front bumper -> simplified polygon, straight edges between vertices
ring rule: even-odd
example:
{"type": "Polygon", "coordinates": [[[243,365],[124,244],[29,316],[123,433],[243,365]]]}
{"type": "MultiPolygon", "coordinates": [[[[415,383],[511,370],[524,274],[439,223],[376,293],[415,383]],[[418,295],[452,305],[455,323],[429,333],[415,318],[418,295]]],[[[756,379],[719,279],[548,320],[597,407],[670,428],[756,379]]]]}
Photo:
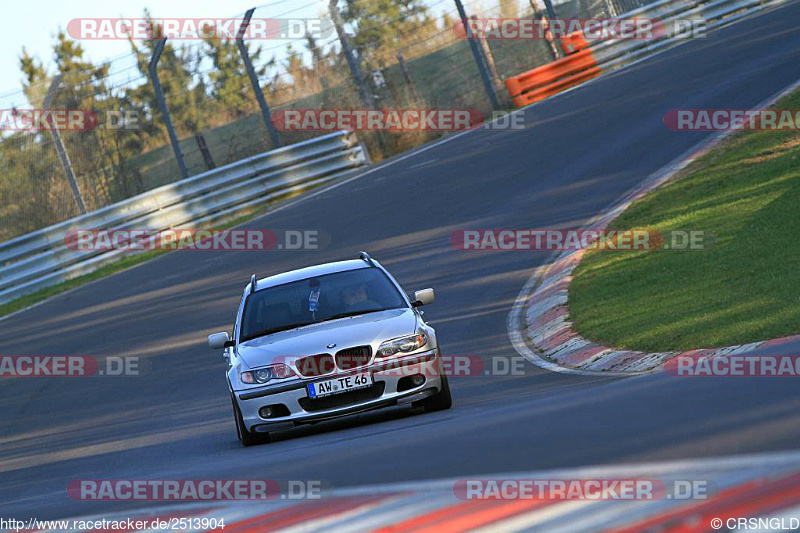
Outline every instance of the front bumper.
{"type": "Polygon", "coordinates": [[[354,372],[348,372],[298,380],[263,388],[238,391],[235,395],[245,425],[250,432],[265,432],[291,428],[297,425],[306,424],[399,404],[414,402],[435,394],[442,389],[441,370],[441,357],[437,349],[422,353],[375,362],[354,372]],[[367,388],[313,400],[308,397],[306,384],[330,379],[336,375],[344,375],[369,371],[373,378],[373,385],[367,388]],[[259,414],[259,409],[267,406],[284,406],[289,415],[263,418],[259,414]],[[425,382],[410,387],[409,377],[422,374],[425,382]]]}

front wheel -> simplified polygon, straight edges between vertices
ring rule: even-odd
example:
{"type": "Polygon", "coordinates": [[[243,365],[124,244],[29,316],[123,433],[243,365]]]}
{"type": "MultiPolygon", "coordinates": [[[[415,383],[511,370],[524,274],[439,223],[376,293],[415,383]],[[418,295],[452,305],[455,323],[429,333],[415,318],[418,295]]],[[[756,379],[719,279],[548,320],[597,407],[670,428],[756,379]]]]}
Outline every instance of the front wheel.
{"type": "Polygon", "coordinates": [[[421,405],[426,412],[432,412],[449,409],[452,405],[452,400],[448,380],[446,375],[441,375],[441,381],[442,387],[440,391],[434,395],[421,401],[421,405]]]}
{"type": "Polygon", "coordinates": [[[235,398],[231,397],[237,434],[238,439],[244,447],[246,447],[265,442],[268,440],[268,434],[255,434],[248,431],[244,423],[241,412],[236,402],[235,398]]]}

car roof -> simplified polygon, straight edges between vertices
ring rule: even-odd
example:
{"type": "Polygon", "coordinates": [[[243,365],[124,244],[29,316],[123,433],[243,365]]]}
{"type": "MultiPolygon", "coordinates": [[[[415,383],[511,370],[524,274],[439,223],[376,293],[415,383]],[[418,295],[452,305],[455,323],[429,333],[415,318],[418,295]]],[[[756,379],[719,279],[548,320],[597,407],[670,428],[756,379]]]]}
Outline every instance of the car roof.
{"type": "Polygon", "coordinates": [[[371,267],[363,259],[352,259],[315,265],[294,270],[278,274],[257,280],[257,290],[259,290],[312,277],[371,267]]]}

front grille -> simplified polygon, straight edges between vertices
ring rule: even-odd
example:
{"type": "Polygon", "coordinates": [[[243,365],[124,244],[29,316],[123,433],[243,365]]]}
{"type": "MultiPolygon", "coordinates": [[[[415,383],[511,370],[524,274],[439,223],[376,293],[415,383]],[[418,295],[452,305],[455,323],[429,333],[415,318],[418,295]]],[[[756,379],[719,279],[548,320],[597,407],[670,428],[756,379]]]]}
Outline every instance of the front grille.
{"type": "Polygon", "coordinates": [[[379,398],[383,394],[385,387],[385,382],[380,381],[375,383],[369,387],[339,394],[335,394],[319,398],[309,398],[307,397],[299,399],[298,402],[303,409],[308,412],[312,412],[336,408],[367,401],[379,398]]]}
{"type": "Polygon", "coordinates": [[[334,371],[334,360],[332,356],[326,353],[327,354],[319,354],[302,358],[297,361],[297,368],[299,373],[304,377],[314,377],[328,374],[334,371]]]}
{"type": "Polygon", "coordinates": [[[367,345],[366,346],[362,346],[344,349],[337,352],[335,358],[337,367],[341,370],[351,370],[368,364],[372,354],[371,346],[367,345]]]}

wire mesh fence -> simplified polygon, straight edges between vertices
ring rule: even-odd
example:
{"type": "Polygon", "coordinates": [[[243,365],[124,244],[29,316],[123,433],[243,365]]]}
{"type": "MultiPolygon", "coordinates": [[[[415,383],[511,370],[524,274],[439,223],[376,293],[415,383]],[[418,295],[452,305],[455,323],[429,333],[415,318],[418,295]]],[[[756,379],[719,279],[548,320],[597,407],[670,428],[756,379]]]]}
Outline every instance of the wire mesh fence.
{"type": "MultiPolygon", "coordinates": [[[[38,109],[86,110],[95,119],[94,127],[40,128],[4,128],[0,140],[0,242],[120,201],[183,177],[148,68],[159,39],[128,40],[131,52],[96,65],[86,59],[79,41],[60,31],[53,47],[57,64],[48,70],[35,59],[24,55],[21,64],[25,79],[23,90],[0,96],[0,110],[12,114],[38,109]]],[[[262,94],[272,113],[294,109],[473,109],[487,116],[494,111],[469,42],[454,30],[460,19],[454,0],[275,0],[254,9],[253,20],[299,21],[306,31],[265,39],[245,39],[246,49],[262,94]],[[331,24],[333,9],[340,17],[360,79],[354,71],[339,33],[331,24]]],[[[189,176],[276,148],[235,39],[210,37],[191,40],[166,39],[156,70],[189,176]]],[[[503,107],[510,107],[502,83],[504,79],[553,60],[553,51],[544,40],[511,39],[482,41],[481,52],[503,107]]],[[[436,130],[382,132],[366,131],[358,133],[376,161],[443,135],[436,130]]],[[[546,10],[542,0],[464,0],[466,15],[487,18],[540,18],[546,10]]],[[[646,4],[650,0],[569,0],[553,5],[558,18],[611,18],[646,4]]],[[[283,146],[326,133],[327,131],[277,131],[283,146]]],[[[161,23],[145,13],[154,29],[161,23]]],[[[243,13],[230,18],[241,24],[243,13]]]]}

